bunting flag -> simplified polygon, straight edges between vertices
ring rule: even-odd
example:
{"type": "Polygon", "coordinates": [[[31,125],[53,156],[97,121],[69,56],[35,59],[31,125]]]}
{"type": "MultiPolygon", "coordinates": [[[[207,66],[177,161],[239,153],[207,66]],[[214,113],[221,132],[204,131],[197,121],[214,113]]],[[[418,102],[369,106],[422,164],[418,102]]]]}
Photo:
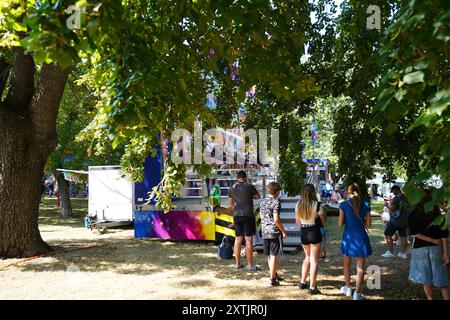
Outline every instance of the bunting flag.
{"type": "Polygon", "coordinates": [[[311,130],[312,128],[311,135],[313,141],[313,145],[315,146],[317,142],[318,133],[316,124],[314,123],[312,123],[311,130]]]}
{"type": "Polygon", "coordinates": [[[64,179],[70,182],[75,183],[79,183],[80,179],[79,180],[79,175],[75,173],[68,172],[64,172],[64,179]]]}

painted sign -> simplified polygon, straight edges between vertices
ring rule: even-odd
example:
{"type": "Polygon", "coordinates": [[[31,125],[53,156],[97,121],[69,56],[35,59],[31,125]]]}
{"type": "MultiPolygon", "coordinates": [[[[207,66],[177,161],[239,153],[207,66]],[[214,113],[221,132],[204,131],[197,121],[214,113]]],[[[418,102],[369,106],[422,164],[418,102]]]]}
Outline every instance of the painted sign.
{"type": "Polygon", "coordinates": [[[135,211],[135,238],[153,238],[168,239],[191,240],[215,240],[215,220],[213,212],[205,211],[173,211],[166,213],[159,211],[135,211]]]}

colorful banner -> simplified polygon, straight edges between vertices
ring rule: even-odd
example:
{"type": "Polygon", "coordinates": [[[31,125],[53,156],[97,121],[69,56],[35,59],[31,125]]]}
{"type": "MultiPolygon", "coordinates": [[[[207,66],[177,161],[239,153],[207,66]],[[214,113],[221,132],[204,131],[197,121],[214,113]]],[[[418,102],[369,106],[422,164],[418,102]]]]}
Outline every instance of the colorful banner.
{"type": "Polygon", "coordinates": [[[189,240],[215,240],[215,221],[213,212],[205,211],[172,211],[168,213],[164,213],[161,211],[137,211],[135,214],[135,238],[155,238],[166,239],[189,240]]]}

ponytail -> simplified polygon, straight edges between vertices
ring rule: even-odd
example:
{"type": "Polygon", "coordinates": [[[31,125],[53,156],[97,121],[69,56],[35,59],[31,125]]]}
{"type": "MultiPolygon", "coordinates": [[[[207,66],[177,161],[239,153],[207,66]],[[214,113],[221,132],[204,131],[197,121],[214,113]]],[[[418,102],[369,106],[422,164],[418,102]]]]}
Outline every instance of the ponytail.
{"type": "Polygon", "coordinates": [[[353,183],[349,185],[348,190],[350,198],[352,199],[353,205],[356,211],[356,213],[359,213],[361,206],[361,198],[359,192],[359,188],[357,184],[355,183],[353,183]]]}

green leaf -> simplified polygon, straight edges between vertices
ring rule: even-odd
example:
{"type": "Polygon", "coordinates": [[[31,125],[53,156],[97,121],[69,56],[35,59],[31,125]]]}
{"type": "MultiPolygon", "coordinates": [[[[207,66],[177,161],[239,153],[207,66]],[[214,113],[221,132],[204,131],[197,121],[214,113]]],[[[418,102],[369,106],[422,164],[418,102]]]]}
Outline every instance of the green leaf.
{"type": "Polygon", "coordinates": [[[450,143],[444,143],[441,149],[441,155],[446,158],[450,158],[450,143]]]}
{"type": "Polygon", "coordinates": [[[117,148],[120,143],[120,139],[119,136],[115,136],[114,140],[112,142],[112,148],[115,149],[117,148]]]}
{"type": "Polygon", "coordinates": [[[236,95],[238,100],[241,102],[245,100],[246,96],[246,91],[241,88],[240,87],[237,91],[236,95]]]}
{"type": "Polygon", "coordinates": [[[414,177],[412,181],[416,183],[421,183],[431,178],[432,174],[430,171],[426,170],[422,171],[419,174],[414,177]]]}
{"type": "Polygon", "coordinates": [[[428,67],[429,62],[427,61],[429,60],[422,60],[414,66],[414,69],[417,70],[422,70],[428,67]]]}
{"type": "Polygon", "coordinates": [[[412,205],[419,203],[425,194],[425,192],[421,189],[419,188],[411,182],[410,182],[406,184],[403,189],[409,201],[412,205]]]}
{"type": "Polygon", "coordinates": [[[430,113],[427,113],[423,114],[419,117],[416,120],[409,128],[407,131],[407,133],[411,132],[411,131],[420,126],[427,126],[432,122],[436,120],[437,118],[436,114],[430,113]]]}
{"type": "Polygon", "coordinates": [[[408,113],[409,109],[408,105],[394,101],[396,103],[392,103],[389,108],[387,108],[385,112],[386,118],[387,119],[392,122],[395,121],[399,120],[403,116],[408,113]]]}
{"type": "Polygon", "coordinates": [[[427,202],[426,202],[424,206],[425,212],[431,212],[433,210],[434,206],[434,202],[433,201],[429,201],[427,202]]]}
{"type": "Polygon", "coordinates": [[[20,32],[26,32],[27,30],[27,28],[21,24],[17,22],[14,22],[13,25],[13,29],[20,32]]]}
{"type": "Polygon", "coordinates": [[[394,132],[398,131],[398,125],[396,123],[390,122],[389,122],[385,129],[386,133],[391,134],[396,133],[394,132]]]}
{"type": "Polygon", "coordinates": [[[37,50],[33,55],[34,60],[36,64],[41,64],[45,62],[47,57],[46,52],[45,52],[42,50],[37,50]]]}
{"type": "Polygon", "coordinates": [[[185,79],[180,79],[179,81],[181,89],[184,91],[186,91],[187,87],[186,88],[186,84],[184,80],[185,79]]]}
{"type": "Polygon", "coordinates": [[[407,84],[413,84],[417,83],[424,82],[424,73],[421,71],[416,71],[406,74],[403,78],[403,82],[407,84]]]}
{"type": "Polygon", "coordinates": [[[388,88],[384,89],[380,95],[377,103],[374,108],[374,110],[375,112],[380,111],[384,111],[387,107],[392,99],[392,94],[394,90],[393,86],[388,88]]]}
{"type": "Polygon", "coordinates": [[[371,132],[373,132],[384,122],[385,118],[384,114],[381,112],[376,112],[370,122],[371,130],[371,132]]]}
{"type": "Polygon", "coordinates": [[[440,90],[442,91],[438,91],[435,95],[430,101],[431,106],[430,107],[430,111],[439,115],[440,116],[444,110],[445,111],[450,105],[450,90],[440,90]]]}
{"type": "Polygon", "coordinates": [[[274,95],[278,98],[280,98],[282,96],[282,92],[283,90],[279,83],[278,82],[273,84],[272,83],[272,88],[271,88],[274,95]]]}
{"type": "Polygon", "coordinates": [[[407,92],[408,91],[402,88],[397,91],[396,92],[394,96],[396,99],[396,100],[400,102],[403,98],[403,97],[407,92]]]}

